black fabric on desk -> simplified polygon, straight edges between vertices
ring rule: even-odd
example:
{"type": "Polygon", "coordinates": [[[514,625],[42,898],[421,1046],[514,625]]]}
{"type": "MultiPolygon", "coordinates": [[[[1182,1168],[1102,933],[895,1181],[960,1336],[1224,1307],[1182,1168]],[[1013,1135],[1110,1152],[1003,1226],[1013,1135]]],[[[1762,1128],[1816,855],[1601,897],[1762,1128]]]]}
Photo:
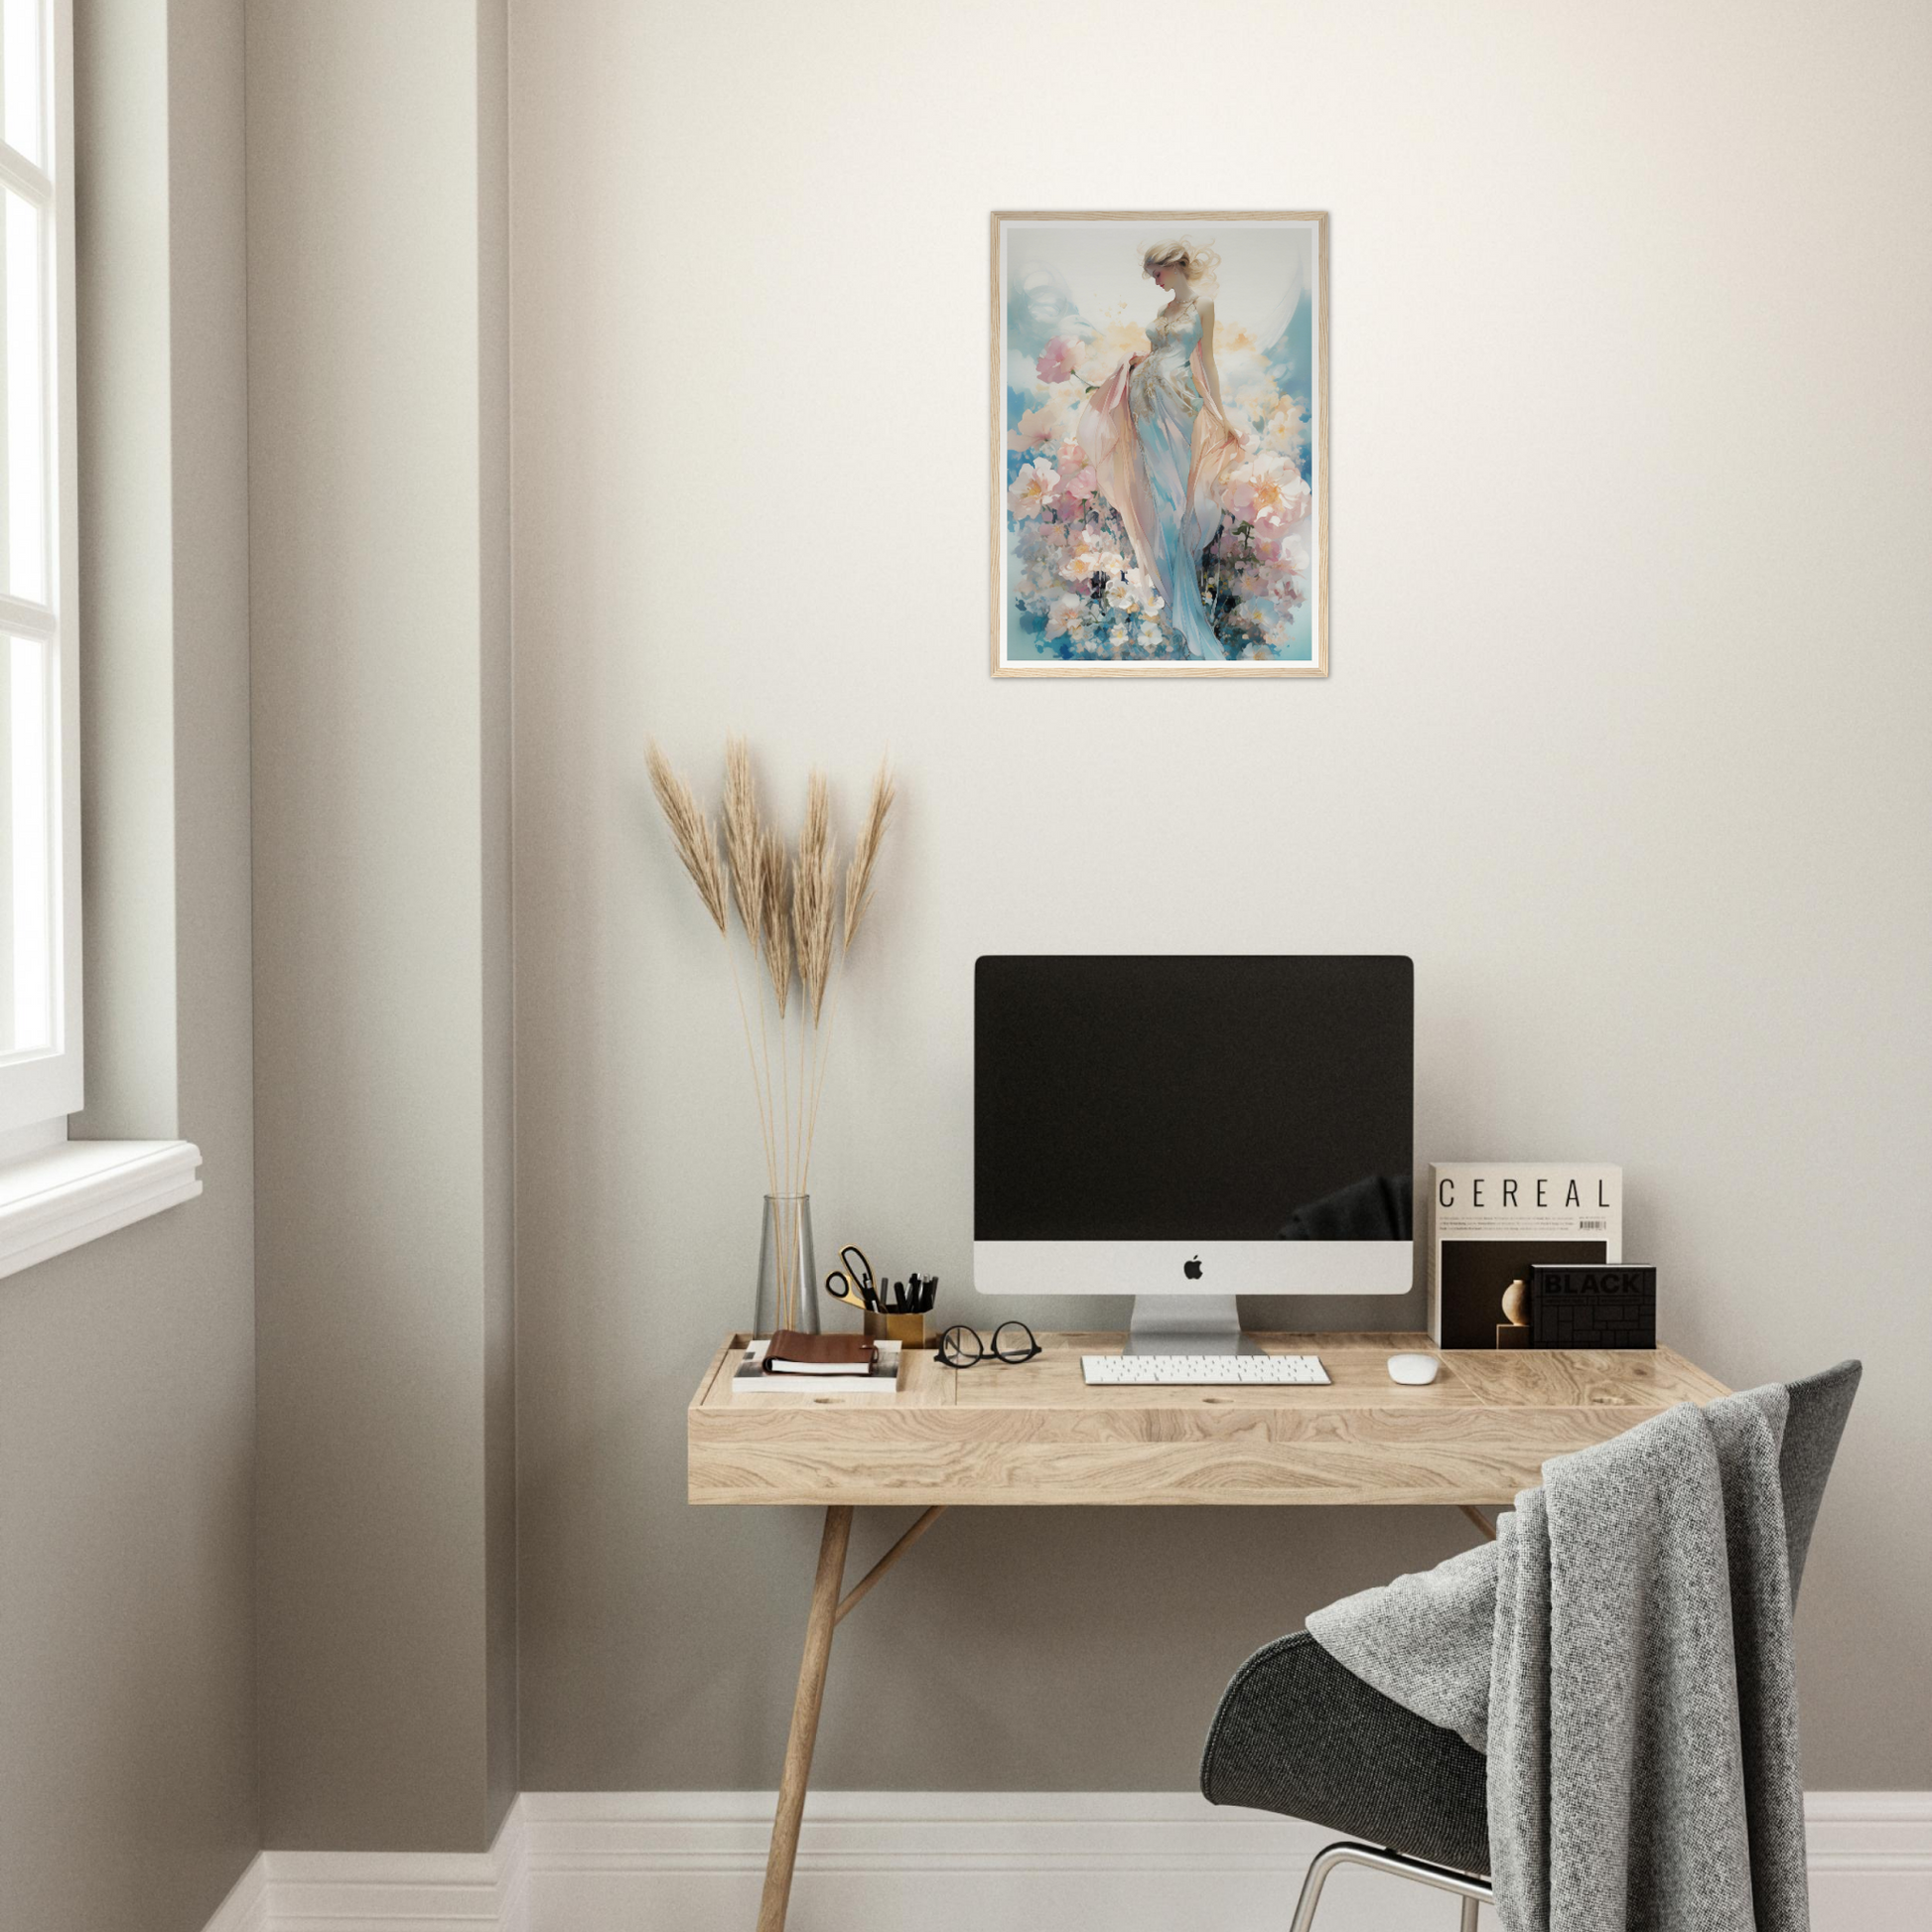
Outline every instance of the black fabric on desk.
{"type": "Polygon", "coordinates": [[[1417,1717],[1358,1678],[1302,1631],[1271,1643],[1244,1663],[1225,1694],[1206,1742],[1201,1771],[1201,1790],[1210,1801],[1280,1812],[1460,1870],[1482,1874],[1489,1872],[1485,1758],[1453,1733],[1417,1717]]]}

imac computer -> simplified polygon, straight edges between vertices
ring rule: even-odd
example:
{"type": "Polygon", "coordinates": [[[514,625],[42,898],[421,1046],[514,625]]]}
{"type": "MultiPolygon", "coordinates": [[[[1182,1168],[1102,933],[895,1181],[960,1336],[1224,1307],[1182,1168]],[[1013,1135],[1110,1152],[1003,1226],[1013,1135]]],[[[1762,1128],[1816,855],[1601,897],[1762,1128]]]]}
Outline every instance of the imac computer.
{"type": "Polygon", "coordinates": [[[978,959],[975,990],[974,1285],[987,1294],[1126,1294],[1135,1297],[1129,1350],[1226,1352],[1242,1346],[1235,1295],[1397,1295],[1413,1283],[1413,963],[1404,956],[998,956],[978,959]]]}

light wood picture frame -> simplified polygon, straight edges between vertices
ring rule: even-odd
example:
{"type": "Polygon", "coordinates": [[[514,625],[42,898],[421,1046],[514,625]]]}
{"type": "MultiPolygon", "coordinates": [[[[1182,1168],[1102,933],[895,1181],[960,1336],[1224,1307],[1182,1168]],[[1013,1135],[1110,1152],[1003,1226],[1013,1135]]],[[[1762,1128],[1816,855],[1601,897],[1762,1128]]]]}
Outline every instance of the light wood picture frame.
{"type": "Polygon", "coordinates": [[[995,212],[991,218],[991,669],[994,677],[1327,676],[1329,592],[1328,219],[1326,212],[1193,211],[995,212]]]}

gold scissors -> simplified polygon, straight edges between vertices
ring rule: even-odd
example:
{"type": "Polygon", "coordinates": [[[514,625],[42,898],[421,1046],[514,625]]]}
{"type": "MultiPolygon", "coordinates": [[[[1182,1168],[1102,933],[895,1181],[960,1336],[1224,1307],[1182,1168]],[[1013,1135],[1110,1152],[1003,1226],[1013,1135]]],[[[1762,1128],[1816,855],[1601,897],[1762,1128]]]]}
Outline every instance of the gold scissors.
{"type": "Polygon", "coordinates": [[[833,1271],[825,1280],[825,1292],[833,1298],[868,1312],[877,1311],[879,1302],[874,1273],[868,1258],[855,1245],[846,1245],[840,1252],[841,1269],[833,1271]]]}

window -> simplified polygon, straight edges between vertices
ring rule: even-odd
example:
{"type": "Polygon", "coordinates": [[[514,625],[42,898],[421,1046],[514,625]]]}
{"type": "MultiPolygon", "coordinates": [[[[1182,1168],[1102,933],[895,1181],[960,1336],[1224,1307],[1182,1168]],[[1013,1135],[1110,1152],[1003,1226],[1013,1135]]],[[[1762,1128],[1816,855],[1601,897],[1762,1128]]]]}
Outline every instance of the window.
{"type": "Polygon", "coordinates": [[[0,1277],[8,1276],[200,1195],[200,1150],[181,1140],[68,1140],[68,1117],[82,1106],[75,490],[75,388],[70,0],[0,0],[0,1277]]]}
{"type": "Polygon", "coordinates": [[[69,39],[66,0],[0,0],[0,1136],[61,1139],[67,1115],[81,1106],[77,703],[74,637],[73,445],[74,441],[69,39]]]}

